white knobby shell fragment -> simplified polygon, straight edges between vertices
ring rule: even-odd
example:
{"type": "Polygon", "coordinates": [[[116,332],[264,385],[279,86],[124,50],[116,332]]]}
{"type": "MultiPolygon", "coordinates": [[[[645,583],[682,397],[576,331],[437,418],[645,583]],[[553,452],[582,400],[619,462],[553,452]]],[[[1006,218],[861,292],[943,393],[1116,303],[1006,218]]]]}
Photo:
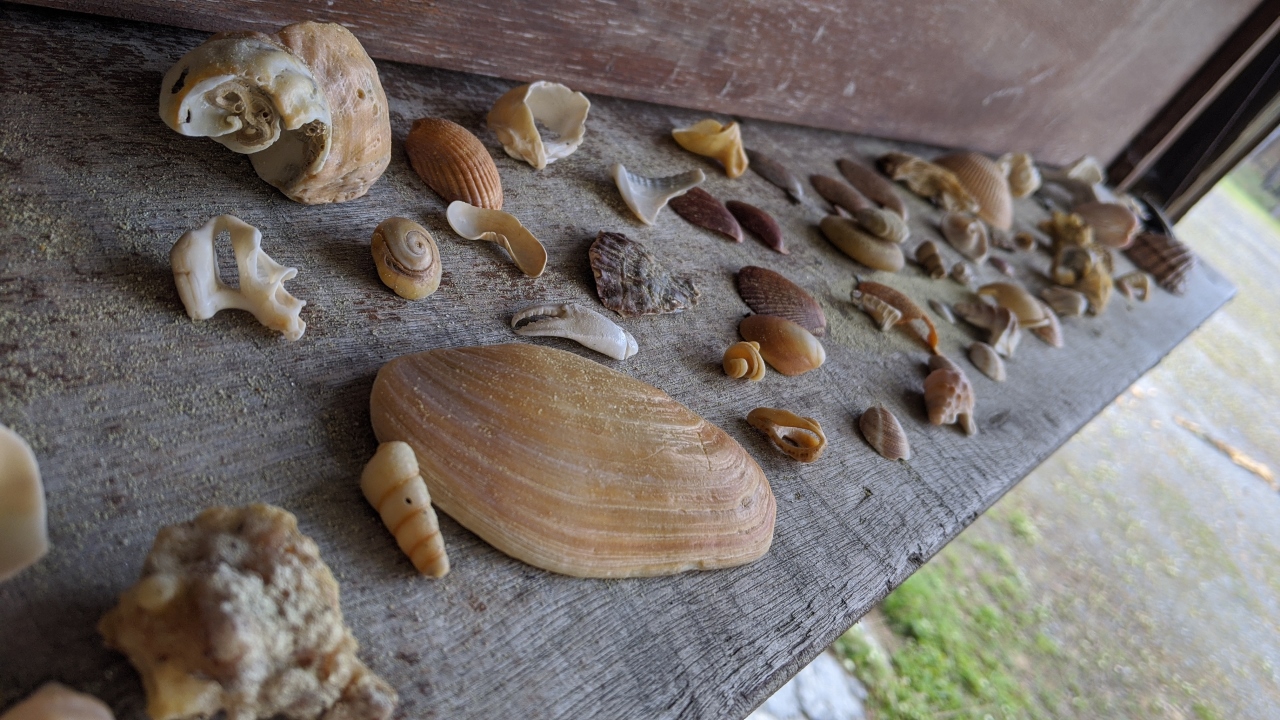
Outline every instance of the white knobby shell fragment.
{"type": "Polygon", "coordinates": [[[451,202],[446,211],[446,218],[452,229],[462,237],[472,240],[481,240],[497,243],[505,249],[522,272],[531,277],[539,277],[545,269],[547,258],[545,247],[518,219],[504,211],[478,207],[461,200],[451,202]]]}
{"type": "Polygon", "coordinates": [[[589,348],[618,360],[624,360],[638,353],[638,346],[633,336],[608,318],[584,306],[574,303],[531,306],[514,314],[511,325],[515,333],[524,336],[551,336],[571,339],[589,348]]]}
{"type": "Polygon", "coordinates": [[[572,154],[582,142],[585,134],[585,123],[591,104],[584,95],[558,83],[539,81],[514,88],[500,98],[487,115],[487,124],[495,133],[509,156],[526,162],[536,169],[542,169],[548,164],[572,154]],[[538,131],[537,122],[542,123],[556,137],[544,139],[538,131]]]}
{"type": "Polygon", "coordinates": [[[611,174],[625,202],[639,220],[648,225],[652,225],[658,213],[668,202],[671,198],[681,195],[705,180],[705,175],[700,168],[675,175],[653,178],[630,173],[621,163],[615,163],[611,168],[611,174]]]}
{"type": "Polygon", "coordinates": [[[45,555],[48,550],[48,542],[45,495],[36,459],[30,447],[22,437],[0,424],[0,582],[7,580],[45,555]]]}
{"type": "Polygon", "coordinates": [[[303,335],[307,324],[300,319],[300,311],[307,303],[290,295],[283,287],[284,282],[296,276],[298,269],[281,265],[268,256],[261,248],[262,235],[258,229],[231,215],[219,215],[200,228],[184,233],[171,249],[170,260],[179,294],[189,316],[194,320],[210,319],[222,309],[237,309],[251,312],[264,326],[282,333],[287,340],[296,341],[303,335]],[[215,240],[221,232],[228,232],[238,269],[239,289],[228,287],[219,276],[215,240]]]}

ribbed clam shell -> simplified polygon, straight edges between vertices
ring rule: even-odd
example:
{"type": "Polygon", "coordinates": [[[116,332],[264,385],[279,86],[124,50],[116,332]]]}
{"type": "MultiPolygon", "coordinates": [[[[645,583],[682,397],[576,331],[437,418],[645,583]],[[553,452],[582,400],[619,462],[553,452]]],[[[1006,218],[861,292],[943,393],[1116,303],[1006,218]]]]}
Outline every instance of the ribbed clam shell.
{"type": "Polygon", "coordinates": [[[893,184],[874,170],[858,162],[842,157],[836,162],[841,173],[851,185],[869,199],[897,214],[905,222],[908,218],[908,212],[904,201],[894,188],[893,184]]]}
{"type": "Polygon", "coordinates": [[[614,163],[611,167],[611,174],[625,203],[637,218],[647,225],[652,225],[661,209],[667,205],[671,199],[682,195],[705,180],[705,175],[699,168],[674,175],[659,177],[649,177],[630,172],[620,163],[614,163]]]}
{"type": "Polygon", "coordinates": [[[1138,217],[1126,206],[1115,203],[1089,202],[1075,206],[1073,212],[1081,217],[1093,230],[1094,240],[1110,247],[1121,249],[1128,247],[1132,242],[1140,224],[1138,217]]]}
{"type": "Polygon", "coordinates": [[[819,174],[810,175],[810,182],[819,195],[835,206],[844,209],[854,216],[859,210],[874,207],[870,200],[852,186],[837,179],[819,174]]]}
{"type": "Polygon", "coordinates": [[[771,215],[762,209],[744,202],[733,200],[726,202],[726,207],[737,220],[741,226],[757,236],[762,240],[772,249],[782,254],[790,254],[785,245],[785,239],[781,228],[771,215]]]}
{"type": "Polygon", "coordinates": [[[886,408],[879,404],[864,411],[859,420],[859,428],[867,442],[883,457],[890,460],[909,460],[911,455],[909,443],[905,432],[897,418],[886,408]]]}
{"type": "Polygon", "coordinates": [[[1004,382],[1007,376],[1004,362],[992,346],[981,342],[976,342],[970,345],[968,354],[971,361],[980,371],[996,382],[1004,382]]]}
{"type": "Polygon", "coordinates": [[[929,365],[932,371],[924,380],[924,395],[930,422],[935,425],[942,425],[960,422],[966,434],[973,435],[978,431],[973,418],[975,398],[972,386],[962,370],[948,359],[940,355],[931,356],[929,365]]]}
{"type": "Polygon", "coordinates": [[[750,168],[764,179],[787,192],[792,201],[798,203],[803,201],[805,195],[803,185],[800,179],[778,160],[752,149],[745,149],[750,168]]]}
{"type": "Polygon", "coordinates": [[[724,235],[737,242],[743,242],[742,229],[734,215],[716,198],[708,192],[698,187],[693,187],[683,194],[671,198],[668,203],[672,210],[690,223],[724,235]]]}
{"type": "Polygon", "coordinates": [[[937,159],[933,162],[951,171],[960,181],[979,204],[979,216],[993,226],[1002,230],[1011,229],[1013,215],[1012,194],[1007,180],[994,161],[981,154],[970,152],[962,152],[946,155],[937,159]]]}
{"type": "Polygon", "coordinates": [[[890,272],[899,272],[906,262],[899,244],[878,238],[866,232],[852,220],[834,215],[828,215],[820,222],[820,228],[829,241],[852,259],[870,268],[890,272]]]}
{"type": "Polygon", "coordinates": [[[601,231],[590,248],[589,255],[599,297],[605,306],[625,317],[680,312],[697,304],[700,292],[691,278],[674,275],[649,252],[642,243],[632,240],[621,234],[601,231]]]}
{"type": "Polygon", "coordinates": [[[415,171],[434,191],[448,202],[461,200],[478,207],[500,210],[503,204],[503,195],[500,178],[494,161],[478,138],[462,126],[442,118],[431,117],[415,120],[405,142],[406,152],[415,171]]]}
{"type": "Polygon", "coordinates": [[[740,321],[739,332],[744,340],[758,343],[761,355],[769,365],[783,375],[794,376],[816,369],[825,362],[825,350],[819,341],[803,327],[785,318],[765,315],[751,315],[740,321]]]}
{"type": "Polygon", "coordinates": [[[518,344],[433,350],[397,358],[380,369],[371,394],[371,421],[379,442],[401,440],[412,446],[435,505],[500,551],[525,562],[555,572],[584,577],[647,576],[738,565],[756,560],[770,548],[776,504],[762,470],[733,438],[654,387],[573,354],[535,345],[518,344]]]}
{"type": "Polygon", "coordinates": [[[771,315],[785,318],[803,327],[815,336],[820,337],[825,334],[827,322],[824,311],[814,297],[802,288],[775,271],[756,266],[745,266],[737,273],[737,289],[744,302],[755,312],[761,315],[771,315]]]}
{"type": "Polygon", "coordinates": [[[1196,263],[1196,257],[1189,248],[1171,236],[1153,233],[1144,233],[1139,235],[1125,253],[1139,268],[1151,274],[1159,285],[1167,291],[1180,296],[1185,291],[1188,274],[1196,263]]]}
{"type": "Polygon", "coordinates": [[[951,246],[967,258],[980,263],[986,258],[989,252],[989,237],[986,229],[981,220],[961,213],[947,212],[941,220],[939,226],[944,237],[951,246]]]}

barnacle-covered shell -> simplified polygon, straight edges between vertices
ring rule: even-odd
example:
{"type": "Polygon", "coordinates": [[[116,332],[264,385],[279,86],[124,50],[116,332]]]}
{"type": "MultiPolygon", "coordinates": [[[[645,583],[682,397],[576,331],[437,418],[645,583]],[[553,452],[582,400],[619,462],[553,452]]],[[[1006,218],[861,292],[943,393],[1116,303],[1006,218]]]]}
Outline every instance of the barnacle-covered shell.
{"type": "Polygon", "coordinates": [[[886,332],[902,320],[903,316],[902,312],[884,300],[874,295],[866,294],[855,298],[862,310],[866,313],[876,322],[881,332],[886,332]]]}
{"type": "Polygon", "coordinates": [[[735,122],[724,124],[709,118],[696,123],[692,126],[673,130],[672,136],[679,145],[690,152],[715,159],[723,165],[726,175],[730,178],[737,178],[745,172],[748,166],[748,159],[743,148],[739,124],[735,122]]]}
{"type": "Polygon", "coordinates": [[[825,350],[819,341],[803,327],[785,318],[765,315],[750,315],[739,323],[739,332],[744,340],[758,343],[761,354],[768,364],[783,375],[794,376],[816,369],[825,362],[825,350]]]}
{"type": "Polygon", "coordinates": [[[935,243],[929,239],[917,246],[915,253],[915,259],[923,268],[932,279],[941,279],[947,276],[947,270],[944,262],[935,243]]]}
{"type": "Polygon", "coordinates": [[[961,213],[947,212],[940,221],[940,229],[944,237],[951,246],[967,258],[980,263],[986,258],[989,252],[989,237],[986,229],[981,220],[961,213]]]}
{"type": "Polygon", "coordinates": [[[742,229],[736,217],[716,198],[708,192],[698,187],[693,187],[682,194],[671,198],[668,203],[674,212],[693,224],[724,235],[737,242],[743,242],[742,229]]]}
{"type": "Polygon", "coordinates": [[[865,231],[852,220],[834,215],[828,215],[820,222],[820,228],[829,241],[852,259],[870,268],[890,272],[899,272],[906,262],[900,246],[896,243],[875,237],[865,231]]]}
{"type": "Polygon", "coordinates": [[[891,287],[871,281],[859,281],[855,289],[864,296],[875,296],[897,309],[902,315],[900,322],[906,323],[915,320],[921,321],[927,329],[927,333],[922,339],[932,352],[937,353],[939,339],[936,328],[932,322],[920,307],[903,293],[891,287]]]}
{"type": "Polygon", "coordinates": [[[1050,285],[1040,292],[1042,298],[1054,312],[1061,316],[1068,317],[1077,317],[1083,315],[1088,306],[1088,299],[1080,292],[1056,285],[1050,285]]]}
{"type": "Polygon", "coordinates": [[[968,354],[971,361],[980,371],[996,382],[1004,382],[1006,378],[1006,369],[1002,359],[992,346],[981,342],[975,342],[970,345],[968,354]]]}
{"type": "Polygon", "coordinates": [[[763,379],[766,373],[766,364],[760,353],[759,343],[743,341],[730,346],[725,352],[722,358],[722,366],[726,374],[732,378],[745,378],[751,381],[759,381],[763,379]]]}
{"type": "Polygon", "coordinates": [[[384,524],[393,534],[400,548],[420,573],[438,578],[447,574],[450,568],[449,561],[428,490],[420,473],[413,449],[404,442],[392,441],[381,444],[362,472],[360,484],[363,495],[379,514],[384,524]]]}
{"type": "Polygon", "coordinates": [[[758,151],[750,149],[745,149],[750,168],[767,181],[786,191],[792,202],[798,203],[803,202],[805,194],[801,180],[784,165],[775,159],[758,151]]]}
{"type": "Polygon", "coordinates": [[[981,286],[977,291],[977,295],[991,297],[999,305],[1007,308],[1016,315],[1022,328],[1027,329],[1035,328],[1048,323],[1048,314],[1044,305],[1020,285],[1010,282],[996,282],[981,286]]]}
{"type": "Polygon", "coordinates": [[[405,140],[405,149],[414,170],[429,187],[447,202],[462,201],[475,206],[493,210],[501,210],[503,203],[503,193],[497,167],[487,150],[476,136],[462,126],[442,118],[429,117],[415,120],[405,140]]]}
{"type": "Polygon", "coordinates": [[[890,152],[879,158],[879,165],[891,179],[902,182],[915,194],[930,200],[947,211],[955,212],[976,213],[979,209],[979,203],[960,180],[948,169],[906,153],[890,152]]]}
{"type": "Polygon", "coordinates": [[[584,95],[558,83],[539,81],[514,88],[500,97],[487,115],[487,124],[495,133],[509,156],[523,161],[540,170],[550,163],[568,156],[578,148],[585,136],[585,123],[591,104],[584,95]],[[536,123],[541,123],[552,134],[549,139],[542,138],[536,123]]]}
{"type": "Polygon", "coordinates": [[[894,188],[893,184],[870,168],[851,159],[841,158],[836,162],[841,173],[852,186],[868,198],[895,213],[905,222],[908,218],[908,212],[904,201],[894,188]]]}
{"type": "Polygon", "coordinates": [[[936,159],[935,164],[952,171],[979,205],[978,215],[994,227],[1003,230],[1009,230],[1012,224],[1013,213],[1012,196],[1008,182],[998,166],[986,156],[970,151],[946,155],[936,159]]]}
{"type": "Polygon", "coordinates": [[[433,238],[427,230],[414,221],[399,216],[382,221],[375,229],[371,241],[371,250],[380,279],[399,296],[411,300],[419,299],[430,295],[437,289],[440,281],[442,269],[438,248],[433,238]]]}
{"type": "MultiPolygon", "coordinates": [[[[705,180],[705,175],[699,168],[674,175],[659,177],[647,177],[632,173],[620,163],[615,163],[611,168],[611,174],[624,201],[638,219],[647,225],[652,225],[661,209],[673,198],[682,195],[705,180]]],[[[740,239],[740,232],[736,239],[740,239]]]]}
{"type": "Polygon", "coordinates": [[[526,308],[514,314],[511,321],[511,327],[516,334],[524,336],[559,337],[573,340],[586,347],[618,360],[624,360],[638,353],[638,344],[631,334],[598,312],[575,303],[539,305],[526,308]]]}
{"type": "Polygon", "coordinates": [[[1049,305],[1043,301],[1037,300],[1041,305],[1047,321],[1043,324],[1032,328],[1028,328],[1029,331],[1054,348],[1061,348],[1064,344],[1059,318],[1049,305]]]}
{"type": "Polygon", "coordinates": [[[762,209],[744,202],[733,200],[726,202],[726,207],[737,220],[741,226],[757,236],[762,240],[772,249],[782,254],[789,254],[789,250],[785,246],[785,239],[781,228],[771,215],[762,209]]]}
{"type": "Polygon", "coordinates": [[[790,411],[779,409],[761,407],[753,410],[747,416],[748,423],[765,433],[779,450],[801,462],[812,462],[818,459],[826,446],[826,438],[818,421],[810,417],[802,417],[790,411]]]}
{"type": "Polygon", "coordinates": [[[450,203],[446,212],[446,218],[452,229],[466,239],[493,242],[504,248],[521,271],[531,277],[539,277],[544,271],[547,260],[547,251],[539,240],[513,216],[503,211],[474,206],[460,200],[450,203]]]}
{"type": "Polygon", "coordinates": [[[273,35],[250,32],[219,33],[181,58],[164,76],[160,97],[160,116],[170,128],[185,136],[208,136],[238,153],[247,153],[258,175],[294,201],[310,204],[347,201],[364,195],[386,168],[390,160],[391,134],[387,101],[374,64],[355,37],[340,24],[304,22],[289,25],[273,35]]]}
{"type": "Polygon", "coordinates": [[[1133,271],[1115,279],[1116,288],[1126,299],[1144,302],[1148,299],[1150,287],[1150,276],[1141,271],[1133,271]]]}
{"type": "Polygon", "coordinates": [[[1027,153],[1008,153],[997,160],[996,164],[1005,176],[1009,185],[1011,193],[1014,198],[1024,198],[1029,196],[1042,186],[1042,176],[1031,155],[1027,153]]]}
{"type": "Polygon", "coordinates": [[[755,312],[762,315],[771,315],[786,318],[800,325],[817,337],[825,335],[827,322],[824,312],[818,302],[805,290],[775,271],[756,266],[745,266],[737,273],[737,289],[744,302],[755,312]]]}
{"type": "Polygon", "coordinates": [[[78,692],[56,682],[48,682],[21,702],[10,707],[4,714],[0,716],[0,720],[116,720],[109,707],[94,696],[78,692]]]}
{"type": "Polygon", "coordinates": [[[1119,249],[1123,249],[1131,245],[1140,225],[1139,218],[1127,207],[1118,203],[1088,202],[1076,206],[1072,211],[1093,229],[1093,239],[1107,246],[1119,249]]]}
{"type": "Polygon", "coordinates": [[[515,344],[431,350],[394,359],[379,371],[370,399],[372,427],[380,443],[399,439],[412,446],[435,506],[499,550],[539,568],[582,577],[649,576],[738,565],[756,560],[768,550],[773,534],[776,504],[762,470],[733,438],[656,388],[574,354],[535,345],[515,344]]]}
{"type": "Polygon", "coordinates": [[[890,460],[909,460],[911,455],[909,443],[905,432],[897,418],[886,408],[877,404],[864,411],[859,419],[859,429],[872,448],[883,457],[890,460]]]}
{"type": "Polygon", "coordinates": [[[1188,247],[1172,236],[1153,233],[1141,233],[1125,253],[1134,264],[1154,277],[1158,285],[1173,294],[1180,295],[1185,292],[1188,275],[1196,263],[1196,257],[1188,247]]]}
{"type": "Polygon", "coordinates": [[[30,447],[24,439],[7,427],[0,425],[0,582],[7,580],[45,555],[49,546],[48,539],[45,494],[36,459],[30,447]]]}
{"type": "Polygon", "coordinates": [[[960,367],[943,355],[933,355],[929,361],[930,374],[924,379],[924,395],[930,422],[935,425],[943,425],[959,422],[967,435],[974,435],[978,430],[973,416],[975,404],[975,397],[971,384],[960,367]]]}
{"type": "Polygon", "coordinates": [[[605,306],[625,317],[680,312],[695,305],[701,293],[691,278],[674,275],[649,252],[642,243],[630,239],[622,234],[601,231],[589,250],[590,261],[595,279],[598,297],[605,306]]]}

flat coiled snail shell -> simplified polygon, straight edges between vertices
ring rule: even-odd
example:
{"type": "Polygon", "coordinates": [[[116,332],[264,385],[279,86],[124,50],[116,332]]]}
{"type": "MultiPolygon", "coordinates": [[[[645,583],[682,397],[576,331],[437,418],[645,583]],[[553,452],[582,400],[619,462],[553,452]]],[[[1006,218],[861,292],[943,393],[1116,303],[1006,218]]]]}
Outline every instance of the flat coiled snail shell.
{"type": "Polygon", "coordinates": [[[751,381],[761,381],[766,373],[765,362],[759,351],[760,347],[758,342],[743,341],[736,343],[726,350],[722,359],[722,366],[726,374],[732,378],[745,378],[751,381]]]}
{"type": "Polygon", "coordinates": [[[427,230],[414,221],[400,217],[392,217],[380,223],[374,231],[371,242],[371,250],[380,279],[399,296],[409,300],[419,299],[430,295],[438,289],[442,270],[438,248],[433,238],[427,230]]]}

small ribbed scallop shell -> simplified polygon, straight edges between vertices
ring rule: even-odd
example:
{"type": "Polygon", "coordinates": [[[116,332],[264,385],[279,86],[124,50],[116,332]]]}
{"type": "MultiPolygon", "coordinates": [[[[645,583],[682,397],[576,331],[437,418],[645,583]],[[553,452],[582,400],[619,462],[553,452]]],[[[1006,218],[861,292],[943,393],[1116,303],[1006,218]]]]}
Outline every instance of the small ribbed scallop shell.
{"type": "Polygon", "coordinates": [[[810,183],[819,194],[834,206],[845,209],[850,215],[855,215],[860,210],[874,207],[870,200],[852,186],[829,176],[815,174],[810,176],[810,183]]]}
{"type": "Polygon", "coordinates": [[[758,314],[782,317],[796,323],[818,337],[825,335],[827,321],[820,305],[809,293],[777,272],[757,266],[745,266],[737,273],[737,286],[739,294],[747,305],[758,314]]]}
{"type": "Polygon", "coordinates": [[[1170,293],[1180,295],[1185,291],[1188,274],[1196,263],[1196,257],[1189,248],[1171,236],[1152,233],[1144,233],[1139,235],[1125,253],[1138,267],[1152,275],[1160,286],[1170,293]]]}
{"type": "Polygon", "coordinates": [[[801,180],[784,165],[771,157],[751,149],[744,149],[749,161],[749,167],[764,179],[787,192],[793,203],[799,203],[803,201],[805,194],[801,180]]]}
{"type": "Polygon", "coordinates": [[[747,417],[748,423],[765,433],[778,448],[789,456],[801,462],[812,462],[817,460],[826,446],[826,439],[818,421],[814,418],[802,417],[786,410],[761,407],[751,411],[747,417]]]}
{"type": "Polygon", "coordinates": [[[1042,183],[1041,173],[1035,164],[1031,155],[1027,153],[1010,153],[1000,158],[995,162],[1006,176],[1013,198],[1024,198],[1035,192],[1042,183]]]}
{"type": "Polygon", "coordinates": [[[870,268],[890,272],[899,272],[906,262],[900,246],[895,243],[875,237],[865,231],[852,220],[834,215],[828,215],[820,222],[820,228],[830,242],[854,260],[870,268]]]}
{"type": "Polygon", "coordinates": [[[622,234],[601,231],[589,250],[590,261],[595,278],[598,295],[605,306],[625,317],[680,312],[697,304],[700,292],[691,278],[674,275],[649,252],[642,243],[630,239],[622,234]]]}
{"type": "Polygon", "coordinates": [[[952,171],[979,204],[979,216],[993,226],[1002,230],[1009,230],[1012,224],[1012,195],[1008,181],[995,162],[983,155],[971,152],[963,152],[944,156],[933,161],[938,165],[952,171]]]}
{"type": "Polygon", "coordinates": [[[743,241],[742,229],[736,217],[716,198],[708,192],[698,187],[693,187],[683,194],[671,198],[668,203],[672,210],[690,223],[723,235],[739,243],[743,241]]]}
{"type": "Polygon", "coordinates": [[[1113,248],[1123,249],[1131,245],[1140,225],[1139,218],[1126,206],[1115,203],[1087,202],[1076,206],[1072,211],[1081,217],[1093,230],[1093,236],[1096,241],[1113,248]]]}
{"type": "Polygon", "coordinates": [[[972,363],[982,372],[996,382],[1004,382],[1006,378],[1006,369],[1002,359],[992,346],[981,342],[974,342],[969,349],[969,357],[972,363]]]}
{"type": "Polygon", "coordinates": [[[931,241],[925,241],[918,246],[915,252],[915,257],[917,261],[931,278],[936,279],[946,278],[947,269],[935,243],[931,241]]]}
{"type": "Polygon", "coordinates": [[[433,238],[427,230],[417,223],[406,218],[394,217],[381,222],[374,231],[371,241],[371,251],[381,280],[398,295],[406,299],[413,300],[428,296],[438,288],[442,270],[438,248],[433,238]]]}
{"type": "Polygon", "coordinates": [[[772,249],[782,254],[789,254],[781,228],[774,218],[762,209],[741,201],[731,200],[726,203],[726,207],[743,227],[760,238],[772,249]]]}
{"type": "Polygon", "coordinates": [[[964,256],[978,263],[982,263],[989,253],[989,237],[986,229],[981,220],[964,214],[948,212],[944,215],[940,222],[939,227],[944,237],[950,245],[964,256]]]}
{"type": "Polygon", "coordinates": [[[852,186],[868,198],[895,213],[905,222],[908,218],[908,212],[904,201],[894,188],[893,184],[870,168],[850,159],[842,158],[836,162],[841,173],[852,186]]]}
{"type": "Polygon", "coordinates": [[[739,124],[734,121],[724,125],[713,119],[705,119],[689,127],[672,130],[672,136],[680,146],[691,152],[715,159],[723,165],[726,174],[730,179],[740,177],[748,168],[748,159],[743,148],[739,124]]]}
{"type": "Polygon", "coordinates": [[[1058,315],[1066,317],[1077,317],[1083,315],[1088,306],[1088,299],[1080,292],[1052,284],[1040,292],[1041,297],[1058,315]]]}
{"type": "Polygon", "coordinates": [[[768,364],[783,375],[794,376],[816,369],[825,362],[825,350],[819,341],[803,327],[787,319],[769,315],[751,315],[740,321],[739,332],[744,340],[758,343],[761,354],[768,364]]]}
{"type": "Polygon", "coordinates": [[[909,460],[911,455],[909,443],[904,430],[896,417],[887,409],[879,404],[864,411],[859,420],[859,427],[867,442],[883,457],[890,460],[909,460]]]}
{"type": "Polygon", "coordinates": [[[973,417],[975,399],[972,387],[964,373],[957,365],[941,355],[935,355],[930,358],[929,366],[931,371],[924,381],[924,395],[930,422],[935,425],[941,425],[959,422],[968,436],[977,433],[977,427],[973,417]]]}
{"type": "Polygon", "coordinates": [[[759,343],[743,341],[736,343],[726,350],[722,358],[722,366],[726,374],[732,378],[745,378],[751,381],[761,381],[767,372],[765,362],[759,351],[759,343]]]}
{"type": "Polygon", "coordinates": [[[448,202],[461,200],[478,207],[501,210],[503,203],[503,194],[500,178],[494,161],[478,138],[460,125],[444,119],[432,117],[419,119],[414,122],[405,142],[406,152],[415,171],[434,191],[448,202]]]}
{"type": "Polygon", "coordinates": [[[406,442],[394,441],[382,443],[363,471],[360,483],[365,498],[379,513],[384,523],[396,539],[399,546],[420,573],[438,578],[449,573],[449,561],[428,490],[419,471],[418,463],[413,450],[406,442]]]}
{"type": "Polygon", "coordinates": [[[901,314],[901,322],[909,322],[915,320],[921,321],[927,328],[927,335],[922,338],[932,352],[937,353],[939,339],[936,328],[932,322],[920,307],[904,294],[896,289],[879,283],[868,281],[859,281],[855,289],[864,296],[875,296],[897,309],[901,314]]]}

